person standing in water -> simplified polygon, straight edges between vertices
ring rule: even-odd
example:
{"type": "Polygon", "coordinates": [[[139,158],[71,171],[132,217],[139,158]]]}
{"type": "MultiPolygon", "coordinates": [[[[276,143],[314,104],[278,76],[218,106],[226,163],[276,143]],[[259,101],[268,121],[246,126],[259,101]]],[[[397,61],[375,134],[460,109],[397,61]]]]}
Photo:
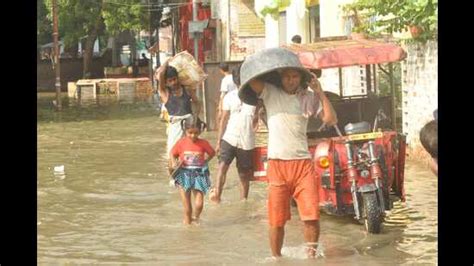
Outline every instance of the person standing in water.
{"type": "MultiPolygon", "coordinates": [[[[255,132],[258,124],[257,107],[243,103],[238,96],[238,90],[233,90],[225,95],[222,106],[222,114],[220,118],[218,132],[218,139],[216,147],[216,151],[219,155],[219,162],[216,183],[216,187],[211,190],[210,195],[210,200],[216,203],[220,203],[224,184],[225,184],[227,171],[234,158],[236,158],[236,165],[240,181],[240,196],[241,200],[246,200],[248,196],[250,182],[253,178],[253,150],[255,146],[255,132]]],[[[238,86],[240,85],[240,66],[233,70],[232,74],[234,83],[238,86]]]]}
{"type": "Polygon", "coordinates": [[[168,61],[166,61],[156,72],[157,79],[159,80],[159,86],[158,86],[160,98],[168,113],[169,125],[167,132],[167,156],[171,149],[180,138],[184,136],[184,132],[181,126],[181,121],[184,120],[189,124],[196,120],[199,115],[200,109],[200,103],[195,93],[195,90],[186,90],[180,83],[178,79],[178,71],[173,67],[168,65],[168,61]],[[192,108],[193,104],[195,108],[194,115],[192,108]]]}
{"type": "Polygon", "coordinates": [[[239,95],[244,102],[256,102],[258,98],[262,99],[267,112],[268,122],[268,161],[267,174],[269,186],[268,199],[268,210],[270,229],[270,246],[274,257],[280,257],[285,233],[285,224],[291,218],[290,205],[290,198],[296,199],[300,219],[304,222],[304,236],[307,246],[308,257],[313,258],[316,254],[320,230],[319,219],[319,199],[318,192],[320,185],[320,178],[316,173],[308,147],[307,136],[308,117],[314,116],[322,120],[326,125],[331,126],[337,123],[336,113],[321,87],[316,75],[308,71],[303,67],[296,54],[282,48],[268,48],[247,57],[241,68],[241,75],[242,83],[239,95]],[[280,76],[280,83],[271,84],[265,81],[264,74],[258,74],[257,70],[267,73],[271,70],[280,76]],[[271,61],[270,65],[265,65],[264,59],[271,61]],[[266,72],[261,71],[264,66],[266,72]]]}
{"type": "Polygon", "coordinates": [[[189,123],[184,119],[181,124],[185,132],[185,137],[181,138],[173,147],[170,152],[170,164],[172,169],[175,169],[174,180],[179,189],[184,209],[184,216],[183,223],[189,225],[192,221],[199,222],[200,215],[204,206],[204,196],[208,191],[211,185],[210,174],[208,167],[208,163],[215,155],[215,151],[207,141],[198,137],[206,125],[197,119],[197,123],[189,123]],[[191,197],[191,193],[194,197],[194,214],[191,197]]]}
{"type": "Polygon", "coordinates": [[[235,90],[237,90],[237,87],[234,81],[233,76],[230,71],[229,68],[229,64],[223,62],[219,64],[219,69],[220,73],[224,75],[223,79],[221,80],[220,91],[220,96],[218,105],[217,116],[217,120],[221,122],[222,110],[222,106],[224,97],[229,93],[235,90]]]}

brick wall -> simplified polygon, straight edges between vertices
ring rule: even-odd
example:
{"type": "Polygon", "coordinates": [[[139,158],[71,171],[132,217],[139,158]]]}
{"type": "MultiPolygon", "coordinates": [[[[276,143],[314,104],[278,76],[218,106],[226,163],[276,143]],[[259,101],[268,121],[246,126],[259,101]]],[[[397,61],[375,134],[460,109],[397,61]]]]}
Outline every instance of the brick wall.
{"type": "Polygon", "coordinates": [[[407,141],[411,158],[426,159],[427,154],[424,151],[419,141],[419,132],[425,123],[433,119],[433,111],[438,108],[438,65],[437,54],[438,56],[437,42],[432,41],[425,44],[405,44],[403,48],[407,51],[407,58],[402,63],[402,87],[403,133],[407,135],[407,141]]]}

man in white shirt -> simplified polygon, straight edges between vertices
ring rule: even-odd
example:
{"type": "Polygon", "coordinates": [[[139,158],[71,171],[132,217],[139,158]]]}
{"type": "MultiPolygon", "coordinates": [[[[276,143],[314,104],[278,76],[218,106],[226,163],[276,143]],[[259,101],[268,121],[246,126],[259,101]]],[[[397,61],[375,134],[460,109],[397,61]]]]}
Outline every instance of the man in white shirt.
{"type": "Polygon", "coordinates": [[[220,63],[219,67],[220,71],[224,76],[224,77],[221,82],[220,91],[220,96],[218,105],[217,116],[218,121],[220,121],[222,113],[222,106],[223,100],[226,94],[234,90],[237,90],[237,87],[233,80],[231,72],[229,70],[229,66],[228,64],[223,62],[224,63],[220,63]]]}
{"type": "Polygon", "coordinates": [[[271,48],[263,50],[252,56],[247,57],[242,66],[242,94],[255,95],[262,99],[267,112],[268,121],[268,164],[267,175],[269,184],[268,205],[268,210],[270,229],[270,244],[273,256],[280,257],[284,238],[284,228],[286,221],[291,218],[290,203],[291,197],[296,200],[300,218],[304,223],[304,236],[308,249],[308,257],[315,257],[319,236],[319,199],[318,192],[320,185],[320,177],[316,174],[307,143],[307,124],[310,116],[315,116],[321,119],[325,124],[330,126],[337,123],[337,118],[331,104],[325,95],[316,76],[303,68],[297,56],[291,52],[282,48],[271,48]],[[273,85],[264,81],[261,76],[251,73],[263,65],[273,69],[279,74],[281,81],[280,85],[273,85]],[[264,65],[266,60],[271,63],[264,65]],[[306,87],[310,86],[312,92],[306,87]]]}
{"type": "MultiPolygon", "coordinates": [[[[236,158],[236,164],[241,184],[240,191],[240,198],[243,200],[248,198],[249,182],[253,177],[253,151],[255,144],[255,132],[258,122],[257,110],[256,106],[249,105],[242,102],[238,95],[238,90],[233,90],[224,95],[222,107],[222,115],[219,122],[218,135],[218,141],[216,147],[216,151],[219,155],[219,166],[217,175],[216,188],[210,192],[210,198],[213,202],[220,203],[222,192],[226,178],[226,174],[233,159],[236,158]]],[[[236,84],[240,84],[239,68],[234,69],[232,74],[233,80],[236,84]]]]}

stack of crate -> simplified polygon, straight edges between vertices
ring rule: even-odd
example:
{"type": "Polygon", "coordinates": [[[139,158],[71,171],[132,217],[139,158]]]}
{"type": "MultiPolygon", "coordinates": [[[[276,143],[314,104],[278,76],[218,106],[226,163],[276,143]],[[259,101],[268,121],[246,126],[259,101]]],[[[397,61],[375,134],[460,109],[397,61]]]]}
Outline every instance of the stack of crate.
{"type": "Polygon", "coordinates": [[[76,94],[78,98],[85,99],[96,99],[97,95],[96,90],[96,81],[92,80],[83,79],[76,82],[76,94]]]}
{"type": "Polygon", "coordinates": [[[120,102],[130,103],[133,103],[135,96],[135,82],[133,81],[123,81],[118,83],[117,97],[120,102]]]}

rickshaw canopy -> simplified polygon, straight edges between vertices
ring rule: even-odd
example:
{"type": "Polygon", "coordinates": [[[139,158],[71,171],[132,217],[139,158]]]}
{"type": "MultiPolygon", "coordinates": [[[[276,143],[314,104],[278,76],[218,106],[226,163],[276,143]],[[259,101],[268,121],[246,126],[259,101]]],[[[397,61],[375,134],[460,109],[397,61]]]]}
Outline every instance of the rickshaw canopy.
{"type": "Polygon", "coordinates": [[[316,69],[320,69],[344,67],[358,65],[380,64],[400,61],[406,58],[406,52],[399,46],[395,44],[365,39],[345,39],[341,40],[334,40],[322,41],[305,44],[297,44],[283,45],[282,47],[286,48],[297,54],[301,62],[305,68],[316,69]]]}

